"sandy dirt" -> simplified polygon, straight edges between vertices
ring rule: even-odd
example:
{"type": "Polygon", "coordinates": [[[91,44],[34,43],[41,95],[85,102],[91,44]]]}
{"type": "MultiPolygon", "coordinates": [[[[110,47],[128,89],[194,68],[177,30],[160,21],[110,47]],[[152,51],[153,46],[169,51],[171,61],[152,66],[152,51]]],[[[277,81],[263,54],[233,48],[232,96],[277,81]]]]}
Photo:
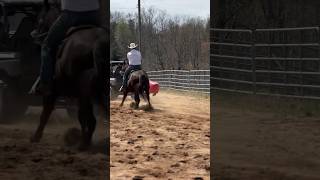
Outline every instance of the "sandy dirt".
{"type": "Polygon", "coordinates": [[[231,99],[217,97],[214,106],[214,119],[213,123],[215,155],[213,158],[214,175],[217,180],[252,180],[256,179],[267,180],[279,179],[284,180],[313,180],[320,179],[320,116],[310,113],[309,110],[304,113],[298,113],[304,105],[298,102],[292,103],[284,99],[280,99],[266,105],[266,99],[262,99],[257,102],[252,102],[246,98],[239,98],[231,99]],[[290,109],[283,108],[288,105],[290,109]]]}
{"type": "Polygon", "coordinates": [[[111,142],[111,173],[111,179],[120,180],[125,179],[140,178],[147,179],[209,179],[210,165],[210,116],[209,99],[204,99],[203,97],[195,96],[180,95],[176,93],[163,91],[150,98],[154,108],[154,111],[143,111],[143,107],[139,110],[134,110],[129,106],[132,101],[129,97],[124,106],[119,108],[120,100],[121,99],[111,102],[111,125],[110,130],[111,142]]]}
{"type": "Polygon", "coordinates": [[[40,111],[40,108],[29,108],[29,110],[24,118],[7,124],[0,124],[0,180],[68,180],[72,179],[77,180],[105,179],[106,175],[105,162],[107,161],[107,157],[104,153],[104,143],[102,138],[106,135],[103,126],[103,122],[99,122],[92,147],[87,152],[80,152],[74,147],[65,146],[64,136],[69,128],[75,127],[79,128],[77,120],[70,119],[63,110],[56,110],[49,122],[49,123],[45,130],[43,138],[40,143],[33,144],[28,141],[37,125],[40,111]]]}

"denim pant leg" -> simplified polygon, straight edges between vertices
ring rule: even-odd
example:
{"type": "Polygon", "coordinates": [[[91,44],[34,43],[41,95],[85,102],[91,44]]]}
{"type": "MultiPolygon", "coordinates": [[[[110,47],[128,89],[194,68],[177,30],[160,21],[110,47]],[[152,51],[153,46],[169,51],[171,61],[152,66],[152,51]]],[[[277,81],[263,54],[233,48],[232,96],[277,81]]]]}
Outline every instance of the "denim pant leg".
{"type": "Polygon", "coordinates": [[[128,77],[130,73],[133,69],[133,68],[134,67],[129,65],[125,71],[124,73],[123,80],[123,86],[126,87],[127,87],[128,78],[130,77],[128,77]]]}
{"type": "Polygon", "coordinates": [[[54,75],[55,57],[55,53],[60,43],[62,42],[69,27],[68,23],[68,19],[66,19],[62,14],[55,22],[51,27],[46,38],[43,43],[41,49],[41,59],[40,80],[43,82],[47,83],[52,81],[54,75]]]}

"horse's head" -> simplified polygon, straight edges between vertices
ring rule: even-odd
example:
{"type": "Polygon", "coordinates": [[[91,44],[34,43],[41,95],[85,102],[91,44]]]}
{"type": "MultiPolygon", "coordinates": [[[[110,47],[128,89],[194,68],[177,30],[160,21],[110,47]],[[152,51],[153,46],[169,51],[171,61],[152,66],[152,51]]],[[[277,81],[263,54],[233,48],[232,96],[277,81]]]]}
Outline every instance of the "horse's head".
{"type": "Polygon", "coordinates": [[[121,71],[125,71],[126,69],[129,65],[126,59],[125,61],[124,59],[123,64],[121,68],[121,71]]]}
{"type": "Polygon", "coordinates": [[[111,70],[112,70],[112,76],[117,79],[122,79],[123,72],[123,68],[122,65],[117,65],[113,66],[111,70]]]}
{"type": "Polygon", "coordinates": [[[60,6],[60,0],[44,0],[44,3],[41,11],[38,15],[37,20],[37,24],[35,28],[36,29],[31,32],[31,36],[35,39],[35,41],[39,43],[46,37],[47,33],[52,25],[59,16],[61,11],[60,6]]]}

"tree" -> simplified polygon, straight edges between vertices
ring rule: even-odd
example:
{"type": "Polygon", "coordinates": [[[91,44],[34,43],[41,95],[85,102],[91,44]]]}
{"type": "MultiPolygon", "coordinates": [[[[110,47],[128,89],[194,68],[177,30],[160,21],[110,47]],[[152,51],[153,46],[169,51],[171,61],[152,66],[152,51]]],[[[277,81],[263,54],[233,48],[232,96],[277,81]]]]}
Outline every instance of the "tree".
{"type": "MultiPolygon", "coordinates": [[[[184,17],[179,16],[173,17],[169,16],[167,12],[152,8],[147,9],[142,9],[142,22],[141,26],[142,30],[142,46],[143,68],[147,70],[180,69],[209,69],[209,18],[204,19],[184,17]]],[[[126,46],[130,41],[134,41],[138,38],[137,15],[114,12],[112,14],[111,31],[111,39],[114,53],[118,52],[122,57],[126,56],[127,49],[126,46]]]]}

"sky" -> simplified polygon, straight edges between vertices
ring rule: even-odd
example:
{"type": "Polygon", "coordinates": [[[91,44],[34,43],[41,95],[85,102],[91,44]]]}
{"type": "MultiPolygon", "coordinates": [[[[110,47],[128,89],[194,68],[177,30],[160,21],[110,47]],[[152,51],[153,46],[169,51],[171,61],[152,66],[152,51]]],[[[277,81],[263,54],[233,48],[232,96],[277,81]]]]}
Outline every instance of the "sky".
{"type": "MultiPolygon", "coordinates": [[[[209,17],[210,13],[210,0],[141,0],[141,7],[146,9],[150,7],[153,7],[157,9],[164,10],[170,15],[172,16],[181,15],[183,16],[198,17],[204,18],[209,17]]],[[[133,13],[138,11],[137,7],[138,1],[139,0],[110,0],[110,8],[111,12],[117,11],[124,12],[129,12],[133,13]]]]}

